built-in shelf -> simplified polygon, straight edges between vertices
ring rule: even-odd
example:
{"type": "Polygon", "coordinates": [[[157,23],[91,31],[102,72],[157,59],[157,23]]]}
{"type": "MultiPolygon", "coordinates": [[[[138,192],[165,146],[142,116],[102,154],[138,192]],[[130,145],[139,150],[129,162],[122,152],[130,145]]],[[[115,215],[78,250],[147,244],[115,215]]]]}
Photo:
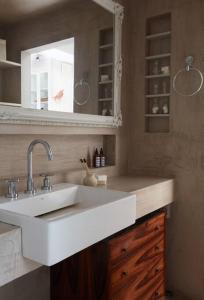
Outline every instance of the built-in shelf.
{"type": "Polygon", "coordinates": [[[163,53],[165,54],[160,54],[148,56],[145,57],[147,61],[148,60],[153,60],[166,58],[170,58],[171,57],[171,53],[163,53]]]}
{"type": "Polygon", "coordinates": [[[157,117],[162,118],[168,117],[171,115],[167,114],[145,114],[145,117],[148,118],[159,118],[157,117]]]}
{"type": "Polygon", "coordinates": [[[101,98],[97,100],[100,102],[105,102],[108,101],[106,102],[111,101],[114,99],[110,98],[101,98]]]}
{"type": "Polygon", "coordinates": [[[0,100],[0,105],[8,106],[21,107],[21,104],[15,103],[5,102],[1,102],[0,100]]]}
{"type": "Polygon", "coordinates": [[[101,64],[100,63],[99,68],[109,67],[112,67],[113,65],[113,63],[103,63],[105,64],[101,64]]]}
{"type": "Polygon", "coordinates": [[[170,74],[159,74],[157,75],[146,75],[145,78],[148,79],[161,78],[170,77],[170,74]]]}
{"type": "Polygon", "coordinates": [[[14,62],[6,60],[0,60],[0,69],[6,69],[10,68],[21,67],[21,64],[14,62]]]}
{"type": "Polygon", "coordinates": [[[114,31],[112,27],[99,30],[99,42],[98,55],[99,59],[98,72],[98,111],[99,115],[103,115],[112,116],[114,109],[113,102],[114,94],[113,96],[114,90],[113,86],[114,82],[113,77],[114,79],[114,31]],[[105,78],[105,80],[102,79],[105,78]]]}
{"type": "Polygon", "coordinates": [[[48,103],[48,98],[41,98],[41,103],[48,103]]]}
{"type": "Polygon", "coordinates": [[[171,35],[171,31],[166,31],[168,32],[164,32],[148,35],[147,34],[146,39],[150,40],[153,39],[161,38],[165,37],[169,37],[171,35]]]}
{"type": "Polygon", "coordinates": [[[111,43],[109,44],[107,44],[99,46],[99,49],[104,50],[113,48],[113,44],[111,43]]]}
{"type": "Polygon", "coordinates": [[[155,16],[147,19],[146,28],[146,34],[145,38],[146,42],[145,65],[145,93],[144,97],[145,105],[145,112],[144,116],[145,120],[145,131],[149,133],[168,133],[170,129],[170,105],[171,73],[170,74],[171,66],[171,14],[167,13],[162,15],[155,16]]]}
{"type": "Polygon", "coordinates": [[[89,169],[94,170],[96,171],[97,169],[98,171],[102,169],[105,170],[111,169],[112,168],[116,166],[114,165],[105,165],[104,167],[100,167],[96,168],[97,167],[92,167],[89,169]]]}
{"type": "Polygon", "coordinates": [[[158,98],[169,97],[170,95],[170,93],[165,93],[167,94],[156,94],[146,95],[146,98],[158,98]]]}
{"type": "Polygon", "coordinates": [[[114,82],[111,80],[108,80],[104,81],[100,81],[99,84],[102,85],[108,84],[112,84],[114,82]]]}

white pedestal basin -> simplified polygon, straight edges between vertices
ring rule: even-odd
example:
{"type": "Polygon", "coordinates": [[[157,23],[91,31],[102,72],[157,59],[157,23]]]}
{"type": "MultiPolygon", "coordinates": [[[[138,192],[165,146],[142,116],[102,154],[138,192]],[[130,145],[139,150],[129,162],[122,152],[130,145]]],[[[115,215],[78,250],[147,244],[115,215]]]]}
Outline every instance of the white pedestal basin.
{"type": "Polygon", "coordinates": [[[11,201],[5,198],[0,198],[0,221],[14,225],[22,227],[22,250],[25,257],[45,265],[50,266],[80,251],[105,238],[133,224],[136,219],[136,196],[128,193],[113,191],[99,188],[95,188],[66,184],[61,185],[57,185],[52,192],[46,193],[41,193],[40,195],[32,196],[21,195],[18,200],[11,201]]]}

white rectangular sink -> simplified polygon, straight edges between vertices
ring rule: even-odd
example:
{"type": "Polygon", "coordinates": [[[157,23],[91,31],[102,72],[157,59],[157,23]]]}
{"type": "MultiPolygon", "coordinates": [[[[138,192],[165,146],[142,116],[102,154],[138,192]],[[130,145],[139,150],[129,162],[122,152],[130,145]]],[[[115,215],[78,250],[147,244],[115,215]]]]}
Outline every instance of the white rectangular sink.
{"type": "Polygon", "coordinates": [[[136,219],[136,196],[128,193],[108,190],[100,188],[95,188],[67,184],[57,185],[52,192],[44,193],[34,196],[21,195],[18,200],[11,201],[5,198],[0,198],[0,221],[10,224],[22,227],[22,250],[25,257],[38,262],[44,265],[50,266],[59,262],[68,257],[117,232],[133,224],[136,219]]]}

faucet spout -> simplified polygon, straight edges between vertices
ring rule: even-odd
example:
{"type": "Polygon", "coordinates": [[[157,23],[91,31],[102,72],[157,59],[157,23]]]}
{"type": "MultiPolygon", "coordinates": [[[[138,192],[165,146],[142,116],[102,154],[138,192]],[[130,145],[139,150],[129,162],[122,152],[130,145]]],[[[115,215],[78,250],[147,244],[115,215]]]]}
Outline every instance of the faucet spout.
{"type": "Polygon", "coordinates": [[[45,141],[40,139],[37,139],[32,141],[28,148],[27,155],[27,188],[26,193],[31,194],[35,194],[35,191],[33,179],[33,171],[32,156],[35,145],[39,144],[43,145],[46,151],[47,156],[49,161],[53,160],[53,154],[52,149],[49,144],[45,141]]]}

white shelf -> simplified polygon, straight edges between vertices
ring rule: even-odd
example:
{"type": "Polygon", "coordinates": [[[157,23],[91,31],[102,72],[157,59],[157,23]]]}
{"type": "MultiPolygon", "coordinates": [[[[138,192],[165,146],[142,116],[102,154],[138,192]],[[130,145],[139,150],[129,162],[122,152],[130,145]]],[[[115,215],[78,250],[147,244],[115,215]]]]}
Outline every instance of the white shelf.
{"type": "Polygon", "coordinates": [[[146,75],[145,78],[148,79],[161,78],[170,77],[170,74],[159,74],[157,75],[146,75]]]}
{"type": "Polygon", "coordinates": [[[170,93],[165,93],[167,94],[156,94],[146,95],[146,98],[159,98],[166,97],[170,97],[170,93]]]}
{"type": "Polygon", "coordinates": [[[48,99],[46,98],[41,98],[40,101],[42,103],[48,103],[48,99]]]}
{"type": "Polygon", "coordinates": [[[148,118],[159,118],[157,117],[162,118],[167,118],[171,115],[167,114],[145,114],[145,117],[148,118]]]}
{"type": "Polygon", "coordinates": [[[160,54],[151,56],[147,56],[145,57],[147,61],[148,60],[152,60],[166,58],[171,57],[171,53],[166,53],[164,54],[160,54]]]}
{"type": "Polygon", "coordinates": [[[21,107],[21,104],[15,103],[5,102],[1,102],[0,100],[0,105],[8,106],[21,107]]]}
{"type": "Polygon", "coordinates": [[[101,64],[100,63],[99,68],[109,67],[113,66],[113,63],[106,63],[105,64],[101,64]]]}
{"type": "Polygon", "coordinates": [[[111,80],[107,80],[105,81],[100,81],[99,84],[100,85],[112,84],[114,82],[111,80]]]}
{"type": "Polygon", "coordinates": [[[99,48],[99,49],[104,50],[113,48],[113,44],[111,43],[109,44],[101,45],[99,48]]]}
{"type": "Polygon", "coordinates": [[[11,61],[5,60],[0,60],[0,69],[6,69],[10,68],[21,67],[21,64],[16,63],[11,61]]]}
{"type": "Polygon", "coordinates": [[[157,39],[158,38],[169,37],[171,35],[171,31],[166,31],[168,32],[156,33],[158,34],[147,35],[146,38],[148,40],[157,39]]]}

